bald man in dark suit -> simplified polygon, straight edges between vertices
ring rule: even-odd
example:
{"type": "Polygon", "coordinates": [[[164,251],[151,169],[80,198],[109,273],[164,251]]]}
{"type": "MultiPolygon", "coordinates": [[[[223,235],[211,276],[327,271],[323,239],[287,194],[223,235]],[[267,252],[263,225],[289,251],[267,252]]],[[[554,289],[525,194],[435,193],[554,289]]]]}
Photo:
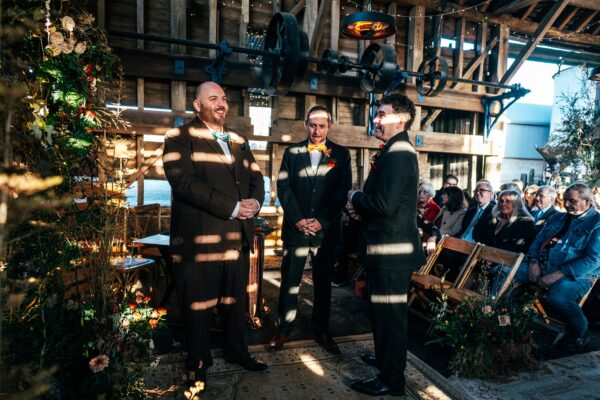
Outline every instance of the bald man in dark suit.
{"type": "Polygon", "coordinates": [[[191,122],[165,134],[165,148],[163,157],[165,172],[172,189],[171,249],[175,288],[184,318],[188,356],[186,364],[189,379],[206,381],[206,371],[212,364],[210,349],[210,330],[214,307],[218,307],[224,334],[224,354],[226,362],[237,363],[247,370],[258,371],[266,369],[266,365],[250,357],[245,340],[246,325],[245,316],[246,289],[249,269],[249,251],[253,243],[254,226],[253,221],[264,198],[263,178],[255,161],[245,137],[224,125],[228,110],[227,98],[222,88],[214,82],[205,82],[198,87],[193,102],[197,117],[191,122]]]}

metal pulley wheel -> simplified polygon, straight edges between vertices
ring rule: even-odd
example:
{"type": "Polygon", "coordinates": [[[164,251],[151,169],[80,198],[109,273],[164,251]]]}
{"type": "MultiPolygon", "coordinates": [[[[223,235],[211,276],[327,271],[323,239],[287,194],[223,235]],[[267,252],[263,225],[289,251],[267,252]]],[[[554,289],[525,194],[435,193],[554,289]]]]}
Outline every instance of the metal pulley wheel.
{"type": "Polygon", "coordinates": [[[368,92],[384,93],[389,86],[394,80],[398,67],[396,63],[396,56],[394,48],[389,45],[374,43],[366,48],[360,60],[361,69],[359,71],[358,76],[362,90],[368,92]]]}
{"type": "Polygon", "coordinates": [[[434,57],[428,60],[425,60],[420,64],[416,81],[416,90],[420,95],[432,97],[438,95],[445,87],[448,77],[448,66],[446,60],[440,57],[434,57]]]}
{"type": "Polygon", "coordinates": [[[301,81],[307,69],[309,54],[309,44],[307,34],[298,28],[297,20],[293,14],[279,12],[272,17],[267,30],[263,46],[263,50],[271,52],[271,55],[263,56],[263,62],[261,74],[267,93],[273,95],[284,95],[295,85],[301,81]]]}

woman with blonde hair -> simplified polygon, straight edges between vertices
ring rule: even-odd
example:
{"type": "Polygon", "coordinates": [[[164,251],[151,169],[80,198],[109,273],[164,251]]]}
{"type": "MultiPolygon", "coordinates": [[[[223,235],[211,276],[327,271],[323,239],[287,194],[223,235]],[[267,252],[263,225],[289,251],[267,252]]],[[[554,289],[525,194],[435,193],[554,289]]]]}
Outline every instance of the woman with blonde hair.
{"type": "Polygon", "coordinates": [[[499,195],[497,204],[492,211],[492,217],[486,228],[482,230],[482,236],[479,240],[485,245],[513,252],[526,252],[530,244],[536,236],[534,221],[531,215],[527,210],[520,194],[515,190],[504,190],[499,195]]]}
{"type": "Polygon", "coordinates": [[[536,203],[536,194],[539,188],[539,186],[534,184],[527,186],[525,190],[524,191],[524,199],[527,209],[530,213],[535,210],[537,210],[536,203]]]}

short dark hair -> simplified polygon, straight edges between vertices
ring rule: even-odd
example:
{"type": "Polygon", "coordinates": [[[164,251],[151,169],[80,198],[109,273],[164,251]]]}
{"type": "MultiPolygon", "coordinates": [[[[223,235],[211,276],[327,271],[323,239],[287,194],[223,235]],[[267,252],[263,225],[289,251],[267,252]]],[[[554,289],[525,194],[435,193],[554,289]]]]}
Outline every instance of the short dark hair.
{"type": "Polygon", "coordinates": [[[396,113],[401,114],[407,114],[409,117],[405,124],[405,129],[408,130],[410,129],[414,120],[416,113],[416,109],[414,103],[405,95],[398,93],[393,93],[385,96],[381,99],[380,104],[387,104],[391,105],[396,113]]]}
{"type": "Polygon", "coordinates": [[[443,188],[443,193],[448,196],[448,200],[446,205],[446,209],[451,212],[456,211],[464,207],[465,197],[462,189],[461,189],[456,186],[450,186],[444,189],[443,188]]]}
{"type": "Polygon", "coordinates": [[[458,184],[459,180],[458,177],[452,174],[447,174],[445,177],[444,182],[445,182],[449,179],[454,179],[458,184]]]}
{"type": "Polygon", "coordinates": [[[309,119],[311,114],[315,112],[322,111],[327,113],[328,123],[333,123],[332,116],[331,112],[325,106],[316,104],[318,105],[316,105],[312,106],[307,112],[305,122],[308,122],[308,118],[309,119]]]}

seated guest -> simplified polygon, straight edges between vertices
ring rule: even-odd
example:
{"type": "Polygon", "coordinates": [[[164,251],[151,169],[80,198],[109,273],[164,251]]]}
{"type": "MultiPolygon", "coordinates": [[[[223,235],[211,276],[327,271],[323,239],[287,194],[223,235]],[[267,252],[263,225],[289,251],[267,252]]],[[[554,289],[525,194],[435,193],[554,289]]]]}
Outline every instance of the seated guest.
{"type": "Polygon", "coordinates": [[[462,190],[455,186],[449,186],[443,190],[442,201],[444,206],[434,221],[432,229],[432,235],[427,240],[426,245],[427,253],[431,254],[435,251],[436,242],[444,235],[454,236],[462,229],[462,223],[466,210],[466,201],[462,190]]]}
{"type": "Polygon", "coordinates": [[[480,180],[476,185],[473,198],[475,205],[467,210],[463,219],[461,229],[456,236],[462,239],[473,242],[477,241],[477,238],[483,226],[487,226],[491,217],[491,212],[496,203],[493,200],[493,189],[491,183],[486,180],[480,180]]]}
{"type": "Polygon", "coordinates": [[[592,190],[595,200],[595,207],[598,209],[600,209],[600,180],[598,180],[597,182],[596,180],[595,186],[592,190]]]}
{"type": "Polygon", "coordinates": [[[554,214],[560,212],[554,207],[557,196],[557,192],[555,188],[551,186],[541,186],[538,190],[535,196],[536,206],[537,210],[532,213],[535,224],[536,232],[540,231],[547,220],[554,214]]]}
{"type": "Polygon", "coordinates": [[[436,203],[437,204],[441,207],[443,206],[442,197],[444,193],[444,189],[451,186],[458,186],[458,179],[455,175],[449,174],[445,176],[445,177],[443,185],[441,189],[437,190],[433,199],[436,203]]]}
{"type": "Polygon", "coordinates": [[[533,219],[526,209],[520,193],[515,190],[506,190],[501,192],[498,199],[498,203],[492,210],[492,218],[488,221],[486,226],[478,232],[477,240],[485,245],[513,252],[526,252],[536,235],[533,219]]]}
{"type": "Polygon", "coordinates": [[[528,187],[524,190],[524,200],[528,211],[533,215],[533,211],[537,210],[536,202],[536,198],[535,197],[538,189],[539,189],[538,185],[533,184],[533,185],[526,186],[528,187]]]}
{"type": "Polygon", "coordinates": [[[418,193],[418,200],[417,205],[418,209],[417,220],[417,224],[418,228],[422,229],[427,238],[431,233],[431,228],[433,224],[433,220],[436,218],[440,211],[440,207],[433,200],[433,196],[435,195],[435,191],[433,187],[430,183],[422,183],[419,188],[418,193]]]}
{"type": "Polygon", "coordinates": [[[563,348],[573,351],[581,351],[588,342],[588,321],[578,303],[592,285],[592,279],[600,278],[600,214],[593,206],[593,193],[587,185],[576,183],[567,188],[564,195],[564,202],[567,214],[554,214],[544,226],[531,245],[527,254],[529,262],[521,264],[514,279],[520,283],[532,283],[548,291],[545,301],[550,309],[558,313],[570,331],[562,342],[563,348]]]}

